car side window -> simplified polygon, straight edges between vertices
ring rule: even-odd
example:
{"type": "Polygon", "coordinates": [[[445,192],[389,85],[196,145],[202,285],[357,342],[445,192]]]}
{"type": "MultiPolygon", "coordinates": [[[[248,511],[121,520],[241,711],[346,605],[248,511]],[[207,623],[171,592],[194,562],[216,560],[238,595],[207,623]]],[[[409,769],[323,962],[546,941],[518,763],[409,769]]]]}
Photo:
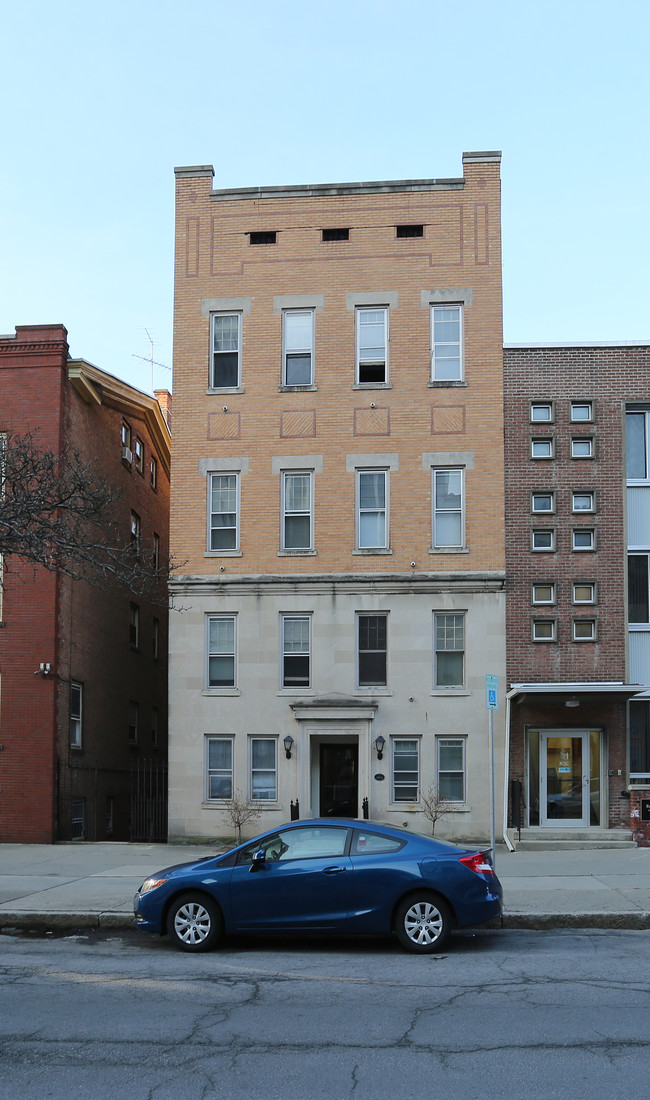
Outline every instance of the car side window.
{"type": "Polygon", "coordinates": [[[406,842],[397,838],[366,831],[354,831],[351,851],[351,855],[391,854],[400,850],[406,842]]]}
{"type": "Polygon", "coordinates": [[[307,826],[284,830],[249,845],[239,853],[238,864],[251,863],[256,852],[263,850],[269,862],[299,859],[336,857],[344,855],[347,840],[348,830],[342,827],[318,826],[307,826]]]}

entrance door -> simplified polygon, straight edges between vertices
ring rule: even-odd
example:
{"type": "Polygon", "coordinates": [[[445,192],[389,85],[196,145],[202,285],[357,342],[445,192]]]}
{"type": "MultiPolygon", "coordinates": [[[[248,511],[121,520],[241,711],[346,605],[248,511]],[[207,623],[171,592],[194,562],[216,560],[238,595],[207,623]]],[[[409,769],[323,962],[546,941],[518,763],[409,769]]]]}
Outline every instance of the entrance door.
{"type": "MultiPolygon", "coordinates": [[[[599,783],[593,784],[591,780],[590,751],[590,733],[586,731],[550,731],[540,733],[540,825],[551,827],[584,827],[599,823],[599,783]]],[[[598,770],[598,760],[594,762],[598,770]]]]}
{"type": "Polygon", "coordinates": [[[320,743],[320,779],[319,788],[320,816],[347,817],[356,818],[358,814],[358,743],[320,743]]]}

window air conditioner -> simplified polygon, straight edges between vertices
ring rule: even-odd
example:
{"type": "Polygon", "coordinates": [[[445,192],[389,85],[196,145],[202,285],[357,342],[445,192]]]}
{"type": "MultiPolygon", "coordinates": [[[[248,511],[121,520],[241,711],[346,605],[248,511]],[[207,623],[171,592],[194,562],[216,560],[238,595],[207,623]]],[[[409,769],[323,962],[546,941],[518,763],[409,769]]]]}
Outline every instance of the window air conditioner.
{"type": "Polygon", "coordinates": [[[122,459],[131,464],[133,460],[133,453],[128,447],[124,446],[122,448],[122,459]]]}

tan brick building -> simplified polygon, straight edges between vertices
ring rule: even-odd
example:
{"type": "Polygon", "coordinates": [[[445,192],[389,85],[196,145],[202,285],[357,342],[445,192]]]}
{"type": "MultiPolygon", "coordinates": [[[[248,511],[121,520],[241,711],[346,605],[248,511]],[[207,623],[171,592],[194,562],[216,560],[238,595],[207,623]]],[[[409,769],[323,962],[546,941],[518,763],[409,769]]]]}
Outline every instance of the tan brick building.
{"type": "MultiPolygon", "coordinates": [[[[172,588],[176,607],[170,626],[170,838],[232,834],[226,810],[237,791],[264,811],[252,830],[282,822],[299,806],[300,816],[363,814],[427,829],[421,798],[435,787],[453,806],[437,831],[453,837],[489,837],[489,764],[485,674],[505,675],[500,153],[467,153],[460,178],[213,191],[212,167],[177,168],[173,459],[171,546],[183,569],[172,588]]],[[[497,754],[503,759],[502,723],[496,715],[497,754]]]]}

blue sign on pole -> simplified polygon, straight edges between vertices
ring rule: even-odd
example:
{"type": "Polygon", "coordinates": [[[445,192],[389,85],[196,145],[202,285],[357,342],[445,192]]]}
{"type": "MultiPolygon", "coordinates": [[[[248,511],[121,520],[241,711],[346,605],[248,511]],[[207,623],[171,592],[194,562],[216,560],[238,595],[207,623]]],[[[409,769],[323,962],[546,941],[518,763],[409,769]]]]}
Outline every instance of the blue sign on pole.
{"type": "Polygon", "coordinates": [[[498,676],[490,674],[486,674],[485,680],[486,686],[486,709],[491,710],[497,710],[499,707],[499,681],[498,676]]]}

